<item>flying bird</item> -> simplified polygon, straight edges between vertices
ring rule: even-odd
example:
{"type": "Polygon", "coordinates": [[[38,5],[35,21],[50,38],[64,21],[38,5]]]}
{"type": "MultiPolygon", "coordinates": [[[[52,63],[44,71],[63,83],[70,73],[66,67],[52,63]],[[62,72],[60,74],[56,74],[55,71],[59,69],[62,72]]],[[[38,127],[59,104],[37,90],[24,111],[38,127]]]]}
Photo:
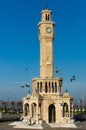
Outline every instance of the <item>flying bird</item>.
{"type": "Polygon", "coordinates": [[[24,88],[25,85],[22,83],[21,86],[21,88],[24,88]]]}
{"type": "Polygon", "coordinates": [[[75,75],[71,77],[73,78],[70,79],[71,83],[74,79],[75,81],[75,75]]]}
{"type": "Polygon", "coordinates": [[[28,68],[26,66],[25,71],[28,71],[28,68]]]}
{"type": "Polygon", "coordinates": [[[26,83],[26,87],[28,87],[29,89],[30,84],[28,83],[26,83]]]}
{"type": "Polygon", "coordinates": [[[61,74],[60,69],[57,68],[56,71],[56,73],[61,74]]]}

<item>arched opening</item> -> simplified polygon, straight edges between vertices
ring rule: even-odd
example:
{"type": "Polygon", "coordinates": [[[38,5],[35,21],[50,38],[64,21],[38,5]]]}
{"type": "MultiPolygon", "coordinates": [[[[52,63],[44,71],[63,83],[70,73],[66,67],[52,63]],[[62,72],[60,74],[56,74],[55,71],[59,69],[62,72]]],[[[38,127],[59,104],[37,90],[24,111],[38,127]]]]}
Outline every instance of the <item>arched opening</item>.
{"type": "Polygon", "coordinates": [[[51,86],[49,81],[49,94],[51,91],[51,86]]]}
{"type": "Polygon", "coordinates": [[[27,102],[24,107],[25,116],[27,116],[29,112],[29,104],[27,102]]]}
{"type": "Polygon", "coordinates": [[[37,82],[37,91],[39,94],[40,91],[39,82],[37,82]]]}
{"type": "Polygon", "coordinates": [[[36,104],[34,103],[30,106],[32,106],[32,117],[36,117],[36,104]]]}
{"type": "Polygon", "coordinates": [[[54,123],[55,121],[55,117],[56,113],[55,112],[55,108],[54,104],[51,104],[49,107],[48,111],[49,115],[49,121],[50,123],[54,123]]]}
{"type": "Polygon", "coordinates": [[[63,110],[63,116],[64,118],[69,111],[68,108],[68,104],[66,103],[64,103],[63,110]]]}
{"type": "Polygon", "coordinates": [[[42,92],[42,82],[40,82],[40,92],[42,92]]]}
{"type": "Polygon", "coordinates": [[[39,119],[41,119],[42,115],[42,109],[41,105],[43,104],[39,103],[39,119]]]}
{"type": "Polygon", "coordinates": [[[50,20],[50,15],[48,13],[48,20],[50,20]]]}
{"type": "Polygon", "coordinates": [[[55,81],[55,93],[57,93],[57,83],[55,81]]]}
{"type": "Polygon", "coordinates": [[[45,20],[48,21],[50,20],[50,14],[46,14],[45,16],[45,20]]]}
{"type": "Polygon", "coordinates": [[[45,93],[47,93],[47,81],[45,84],[45,93]]]}
{"type": "Polygon", "coordinates": [[[46,22],[48,19],[48,14],[46,14],[46,22]]]}

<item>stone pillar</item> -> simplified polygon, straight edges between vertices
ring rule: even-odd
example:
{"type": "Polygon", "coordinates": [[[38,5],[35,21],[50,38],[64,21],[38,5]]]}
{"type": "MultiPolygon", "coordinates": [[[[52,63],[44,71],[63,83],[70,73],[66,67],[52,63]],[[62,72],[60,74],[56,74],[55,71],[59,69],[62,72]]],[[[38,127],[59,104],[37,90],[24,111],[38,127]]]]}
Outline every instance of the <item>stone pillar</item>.
{"type": "Polygon", "coordinates": [[[29,116],[32,117],[32,112],[31,103],[29,106],[29,116]]]}
{"type": "Polygon", "coordinates": [[[71,106],[72,115],[71,115],[73,119],[73,102],[71,106]]]}
{"type": "Polygon", "coordinates": [[[45,82],[43,82],[42,91],[42,93],[45,93],[45,82]]]}
{"type": "Polygon", "coordinates": [[[71,115],[71,108],[70,101],[68,105],[69,115],[69,119],[71,115]]]}
{"type": "Polygon", "coordinates": [[[23,116],[25,116],[25,111],[24,102],[23,105],[23,116]]]}
{"type": "Polygon", "coordinates": [[[40,123],[39,122],[39,113],[38,109],[38,105],[37,103],[36,110],[36,114],[35,112],[36,116],[35,114],[36,121],[36,124],[40,123]]]}
{"type": "Polygon", "coordinates": [[[61,115],[63,119],[63,104],[61,107],[61,115]]]}

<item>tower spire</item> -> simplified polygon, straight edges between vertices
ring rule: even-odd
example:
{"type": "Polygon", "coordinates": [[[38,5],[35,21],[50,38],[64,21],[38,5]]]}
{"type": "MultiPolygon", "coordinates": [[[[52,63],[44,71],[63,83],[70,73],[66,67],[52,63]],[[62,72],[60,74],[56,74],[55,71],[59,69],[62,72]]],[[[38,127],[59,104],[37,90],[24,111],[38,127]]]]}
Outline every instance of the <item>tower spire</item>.
{"type": "Polygon", "coordinates": [[[48,5],[46,3],[45,8],[47,11],[48,9],[48,5]]]}

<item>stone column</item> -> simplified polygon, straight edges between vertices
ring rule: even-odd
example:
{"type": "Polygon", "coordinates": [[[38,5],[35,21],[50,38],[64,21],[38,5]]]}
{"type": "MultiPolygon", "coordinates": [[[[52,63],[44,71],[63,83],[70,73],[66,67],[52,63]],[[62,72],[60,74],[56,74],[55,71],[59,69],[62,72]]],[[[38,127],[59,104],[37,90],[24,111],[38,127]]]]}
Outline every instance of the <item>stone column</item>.
{"type": "Polygon", "coordinates": [[[25,116],[25,104],[23,104],[23,116],[25,116]]]}
{"type": "Polygon", "coordinates": [[[71,115],[71,111],[70,113],[71,109],[70,101],[68,105],[69,115],[69,119],[71,115]]]}
{"type": "Polygon", "coordinates": [[[36,114],[35,112],[36,116],[35,114],[36,121],[36,124],[38,124],[39,118],[39,113],[38,109],[38,105],[37,103],[36,110],[36,114]]]}
{"type": "Polygon", "coordinates": [[[71,115],[73,119],[73,104],[72,102],[71,107],[72,115],[71,115]]]}
{"type": "Polygon", "coordinates": [[[32,113],[31,109],[32,111],[31,107],[31,103],[29,106],[29,115],[31,119],[32,113]]]}

